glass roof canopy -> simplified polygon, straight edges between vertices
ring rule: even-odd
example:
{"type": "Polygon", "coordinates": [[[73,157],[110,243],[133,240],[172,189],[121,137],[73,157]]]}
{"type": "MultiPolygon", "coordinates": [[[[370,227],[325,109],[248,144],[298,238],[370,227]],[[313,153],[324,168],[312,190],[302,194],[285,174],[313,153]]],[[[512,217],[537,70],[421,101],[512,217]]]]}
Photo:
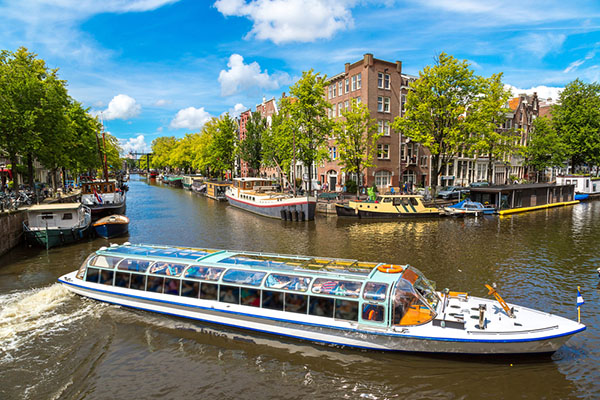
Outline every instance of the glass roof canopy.
{"type": "MultiPolygon", "coordinates": [[[[229,252],[229,256],[219,260],[205,260],[226,267],[238,266],[286,270],[328,271],[341,273],[348,272],[364,275],[368,273],[380,263],[362,262],[354,260],[303,257],[299,256],[287,256],[270,254],[235,252],[229,252]]],[[[121,245],[102,249],[104,253],[119,255],[175,258],[182,261],[192,262],[215,253],[227,253],[220,250],[187,248],[169,247],[157,247],[146,245],[121,245]]]]}

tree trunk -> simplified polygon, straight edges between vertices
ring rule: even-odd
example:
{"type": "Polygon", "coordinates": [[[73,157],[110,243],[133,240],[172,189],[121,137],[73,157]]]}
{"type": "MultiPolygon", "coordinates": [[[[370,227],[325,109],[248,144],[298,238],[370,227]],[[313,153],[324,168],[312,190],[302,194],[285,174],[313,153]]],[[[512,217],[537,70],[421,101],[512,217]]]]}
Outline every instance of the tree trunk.
{"type": "Polygon", "coordinates": [[[14,154],[13,153],[10,157],[11,165],[11,170],[13,186],[13,189],[16,189],[17,181],[17,175],[16,177],[17,172],[16,168],[17,162],[17,156],[14,154]]]}
{"type": "Polygon", "coordinates": [[[433,192],[432,194],[434,198],[437,194],[437,188],[438,180],[440,172],[439,167],[440,156],[439,154],[437,155],[432,155],[431,158],[432,167],[431,169],[433,173],[432,174],[432,180],[430,183],[433,192]]]}
{"type": "Polygon", "coordinates": [[[33,157],[31,153],[28,153],[27,157],[28,177],[28,181],[30,188],[34,189],[34,178],[33,161],[33,157]]]}

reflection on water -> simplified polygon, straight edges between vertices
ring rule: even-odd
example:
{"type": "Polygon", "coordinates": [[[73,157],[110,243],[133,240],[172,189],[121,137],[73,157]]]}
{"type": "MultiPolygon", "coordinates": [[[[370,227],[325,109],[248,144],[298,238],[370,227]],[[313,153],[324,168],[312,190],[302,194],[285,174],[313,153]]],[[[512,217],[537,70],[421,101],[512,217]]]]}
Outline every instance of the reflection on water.
{"type": "Polygon", "coordinates": [[[18,248],[0,260],[0,398],[169,398],[192,398],[206,396],[253,398],[479,398],[483,397],[556,398],[597,397],[600,393],[598,316],[597,239],[600,233],[600,201],[506,217],[375,222],[319,216],[314,222],[294,223],[259,217],[189,192],[139,180],[131,181],[127,211],[131,220],[129,237],[109,240],[100,239],[48,251],[18,248]],[[506,300],[576,319],[575,297],[577,284],[581,286],[586,303],[581,311],[588,330],[574,338],[550,358],[529,357],[475,358],[391,354],[335,348],[240,331],[100,303],[69,294],[56,283],[57,276],[76,269],[90,252],[105,244],[128,241],[132,242],[249,250],[413,264],[436,282],[439,289],[446,287],[484,296],[488,294],[482,284],[495,282],[506,300]]]}

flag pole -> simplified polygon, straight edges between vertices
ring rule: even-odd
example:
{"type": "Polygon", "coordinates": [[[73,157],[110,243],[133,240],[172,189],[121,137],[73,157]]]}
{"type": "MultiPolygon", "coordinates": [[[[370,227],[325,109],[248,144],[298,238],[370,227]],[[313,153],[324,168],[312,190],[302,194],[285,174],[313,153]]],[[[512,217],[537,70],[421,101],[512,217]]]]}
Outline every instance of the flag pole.
{"type": "MultiPolygon", "coordinates": [[[[578,310],[578,323],[580,323],[581,316],[580,311],[580,306],[579,304],[577,308],[578,310]]],[[[580,288],[578,285],[578,295],[580,292],[580,288]]]]}

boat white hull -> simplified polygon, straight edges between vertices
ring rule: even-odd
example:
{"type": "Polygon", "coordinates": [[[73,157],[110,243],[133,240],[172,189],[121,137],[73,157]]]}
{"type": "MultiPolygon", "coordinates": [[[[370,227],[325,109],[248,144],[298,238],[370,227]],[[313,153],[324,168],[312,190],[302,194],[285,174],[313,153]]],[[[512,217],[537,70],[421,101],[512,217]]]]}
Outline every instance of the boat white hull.
{"type": "Polygon", "coordinates": [[[431,323],[419,326],[388,329],[376,329],[345,321],[299,314],[292,320],[289,313],[205,300],[119,288],[95,283],[84,282],[75,278],[76,271],[58,278],[68,289],[80,295],[102,301],[128,307],[155,312],[238,328],[326,344],[384,351],[442,353],[487,354],[542,353],[553,353],[573,335],[586,327],[560,317],[554,318],[570,322],[575,329],[568,330],[552,327],[533,333],[523,334],[512,337],[504,333],[462,330],[434,327],[431,323]]]}

